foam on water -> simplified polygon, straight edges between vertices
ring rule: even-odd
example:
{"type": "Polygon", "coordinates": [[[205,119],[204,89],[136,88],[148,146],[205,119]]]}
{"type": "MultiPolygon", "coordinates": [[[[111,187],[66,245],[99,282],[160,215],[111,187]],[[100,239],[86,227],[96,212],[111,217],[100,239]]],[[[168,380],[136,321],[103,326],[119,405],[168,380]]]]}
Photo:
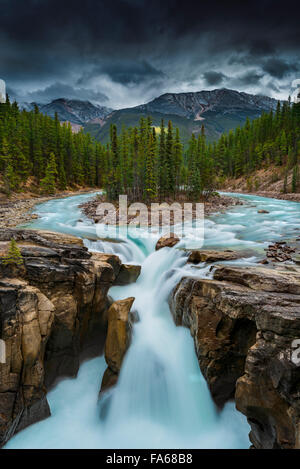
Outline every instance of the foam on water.
{"type": "MultiPolygon", "coordinates": [[[[214,273],[205,265],[194,266],[186,265],[186,255],[183,250],[165,248],[155,252],[156,237],[133,239],[126,236],[126,230],[120,232],[121,243],[109,241],[110,229],[103,230],[103,239],[99,241],[99,228],[81,215],[78,205],[92,195],[83,195],[41,204],[36,211],[42,216],[30,226],[70,233],[86,238],[85,245],[91,250],[118,254],[123,262],[142,263],[142,272],[136,283],[127,286],[111,288],[109,293],[115,300],[135,296],[133,308],[138,314],[139,320],[134,327],[132,343],[124,360],[118,384],[98,403],[98,394],[105,365],[103,356],[82,364],[77,379],[62,380],[48,395],[52,417],[30,427],[19,433],[7,444],[7,448],[231,448],[245,448],[249,446],[248,434],[249,428],[245,418],[235,410],[233,403],[228,403],[222,412],[217,412],[211,398],[205,381],[200,372],[194,349],[193,341],[188,330],[174,325],[167,302],[170,293],[180,279],[187,274],[210,278],[214,273]]],[[[226,213],[214,216],[205,222],[205,247],[257,248],[258,252],[270,241],[294,234],[300,227],[300,209],[298,204],[253,196],[241,196],[248,205],[235,207],[226,213]],[[270,214],[257,214],[258,209],[267,209],[270,214]]],[[[197,247],[197,232],[187,224],[184,238],[177,247],[197,247]]],[[[235,261],[239,264],[250,264],[257,261],[257,256],[235,261]]]]}

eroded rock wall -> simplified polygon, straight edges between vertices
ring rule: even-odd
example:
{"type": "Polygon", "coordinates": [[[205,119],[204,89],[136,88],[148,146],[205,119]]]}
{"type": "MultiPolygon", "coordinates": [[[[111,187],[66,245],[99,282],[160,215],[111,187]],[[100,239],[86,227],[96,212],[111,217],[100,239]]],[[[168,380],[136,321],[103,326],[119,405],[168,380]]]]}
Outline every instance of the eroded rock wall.
{"type": "Polygon", "coordinates": [[[213,280],[184,277],[174,291],[170,300],[170,305],[176,324],[190,328],[194,341],[200,367],[208,383],[212,396],[220,408],[228,399],[235,398],[237,408],[246,415],[251,426],[250,439],[255,448],[300,448],[300,367],[291,360],[293,340],[300,338],[300,267],[291,266],[269,269],[262,267],[227,266],[216,266],[213,280]]]}
{"type": "Polygon", "coordinates": [[[71,236],[45,232],[38,232],[27,230],[0,230],[0,254],[7,252],[8,242],[14,236],[22,253],[24,263],[20,266],[10,266],[0,265],[0,338],[5,341],[6,353],[5,363],[0,363],[0,446],[4,443],[17,431],[48,416],[50,412],[46,397],[47,389],[61,376],[76,376],[82,354],[95,355],[103,351],[107,328],[107,312],[110,305],[107,293],[117,277],[121,267],[121,262],[117,256],[97,253],[90,254],[80,240],[71,236]]]}

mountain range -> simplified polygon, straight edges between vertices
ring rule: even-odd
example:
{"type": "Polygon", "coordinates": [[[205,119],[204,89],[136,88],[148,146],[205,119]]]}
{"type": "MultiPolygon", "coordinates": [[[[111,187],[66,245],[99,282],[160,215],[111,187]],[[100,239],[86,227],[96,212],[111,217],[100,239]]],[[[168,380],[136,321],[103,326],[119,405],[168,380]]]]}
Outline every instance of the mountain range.
{"type": "MultiPolygon", "coordinates": [[[[60,120],[71,122],[74,132],[83,127],[85,132],[90,132],[96,139],[105,143],[109,138],[110,124],[116,124],[119,130],[123,126],[137,126],[140,118],[151,115],[154,126],[159,126],[162,118],[166,122],[171,119],[175,127],[179,128],[185,143],[192,133],[199,133],[203,124],[209,141],[216,140],[221,134],[244,124],[248,116],[251,120],[260,116],[264,111],[268,112],[276,107],[277,100],[266,96],[254,95],[227,89],[217,89],[210,91],[191,92],[183,93],[167,93],[160,96],[147,103],[130,108],[115,110],[106,107],[93,104],[88,101],[57,99],[48,104],[39,106],[41,112],[53,117],[56,111],[60,120]]],[[[33,103],[25,106],[33,107],[33,103]]]]}

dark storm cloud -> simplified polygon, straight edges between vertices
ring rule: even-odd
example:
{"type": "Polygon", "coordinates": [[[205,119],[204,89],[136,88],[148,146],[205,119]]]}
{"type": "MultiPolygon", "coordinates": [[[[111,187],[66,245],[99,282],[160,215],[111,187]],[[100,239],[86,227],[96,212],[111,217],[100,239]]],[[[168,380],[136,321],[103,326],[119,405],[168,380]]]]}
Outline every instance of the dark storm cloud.
{"type": "Polygon", "coordinates": [[[279,82],[274,87],[285,86],[288,81],[298,77],[299,50],[300,38],[299,18],[296,13],[297,2],[289,0],[284,2],[273,0],[220,2],[216,1],[204,2],[169,0],[85,0],[0,0],[0,74],[18,94],[29,98],[33,96],[52,99],[55,94],[55,86],[60,93],[63,86],[68,86],[69,95],[86,97],[91,92],[91,99],[101,99],[101,93],[122,105],[131,97],[133,102],[151,97],[166,91],[192,90],[205,86],[239,86],[243,89],[265,91],[264,87],[271,77],[279,82]]]}
{"type": "Polygon", "coordinates": [[[291,72],[295,72],[299,70],[299,65],[297,64],[291,63],[287,63],[286,61],[276,58],[272,57],[274,58],[270,58],[264,65],[262,69],[272,76],[278,78],[283,78],[283,77],[291,72]]]}
{"type": "MultiPolygon", "coordinates": [[[[96,92],[91,89],[87,89],[78,87],[74,87],[63,83],[57,82],[48,86],[43,89],[38,89],[34,91],[27,93],[26,98],[29,102],[43,103],[47,103],[49,100],[53,100],[58,98],[77,99],[97,102],[100,103],[104,103],[108,101],[108,97],[104,94],[100,92],[96,92]]],[[[13,89],[9,88],[9,93],[13,95],[17,100],[22,101],[24,100],[24,96],[21,95],[13,89]]]]}
{"type": "Polygon", "coordinates": [[[243,85],[257,85],[263,76],[263,74],[258,73],[254,71],[250,71],[250,72],[244,74],[238,77],[237,78],[237,82],[243,85]]]}
{"type": "Polygon", "coordinates": [[[114,61],[110,61],[96,67],[93,67],[92,70],[85,74],[78,80],[78,84],[82,84],[88,79],[101,74],[107,75],[114,81],[126,85],[130,83],[138,84],[150,80],[163,78],[164,74],[160,71],[144,60],[138,61],[129,60],[125,61],[116,60],[114,61]]]}
{"type": "Polygon", "coordinates": [[[203,73],[203,76],[206,81],[207,84],[210,85],[219,85],[223,82],[224,78],[226,78],[224,74],[220,72],[210,71],[208,71],[203,73]]]}

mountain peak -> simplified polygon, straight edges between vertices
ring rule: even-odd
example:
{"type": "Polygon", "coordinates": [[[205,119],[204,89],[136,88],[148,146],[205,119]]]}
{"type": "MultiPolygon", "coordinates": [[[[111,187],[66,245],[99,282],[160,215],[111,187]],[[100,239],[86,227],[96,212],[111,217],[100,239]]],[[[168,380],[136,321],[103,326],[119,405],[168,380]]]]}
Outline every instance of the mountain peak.
{"type": "Polygon", "coordinates": [[[277,104],[277,100],[266,96],[254,95],[225,88],[210,90],[205,90],[194,92],[166,93],[154,99],[148,103],[134,108],[139,109],[145,112],[157,112],[165,114],[173,114],[195,120],[199,119],[202,115],[209,111],[227,112],[234,112],[238,109],[242,109],[246,111],[262,110],[270,110],[275,108],[277,104]]]}

